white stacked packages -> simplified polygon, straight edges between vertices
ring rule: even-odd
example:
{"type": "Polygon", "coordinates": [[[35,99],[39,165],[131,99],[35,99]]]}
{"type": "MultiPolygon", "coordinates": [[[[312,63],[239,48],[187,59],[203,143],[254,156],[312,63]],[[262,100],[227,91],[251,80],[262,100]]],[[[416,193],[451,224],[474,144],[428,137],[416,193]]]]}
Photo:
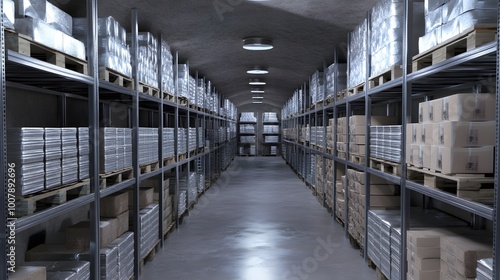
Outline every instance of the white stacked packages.
{"type": "Polygon", "coordinates": [[[240,136],[240,143],[255,143],[256,141],[256,137],[254,136],[240,136]]]}
{"type": "Polygon", "coordinates": [[[495,1],[479,0],[452,0],[448,1],[438,0],[425,0],[425,35],[419,39],[419,52],[424,52],[441,43],[463,32],[477,24],[496,24],[497,20],[497,11],[498,5],[495,1]]]}
{"type": "Polygon", "coordinates": [[[62,153],[62,185],[67,184],[78,181],[78,153],[77,128],[62,128],[61,131],[62,153]]]}
{"type": "Polygon", "coordinates": [[[173,95],[175,91],[174,77],[173,66],[173,58],[170,47],[166,41],[162,40],[161,51],[161,55],[162,59],[161,64],[162,82],[163,86],[163,91],[169,93],[173,95]]]}
{"type": "Polygon", "coordinates": [[[401,137],[402,125],[391,125],[387,126],[370,126],[370,148],[372,156],[373,157],[381,159],[398,163],[401,162],[401,137]]]}
{"type": "Polygon", "coordinates": [[[90,279],[90,263],[86,261],[36,261],[32,262],[27,262],[27,265],[32,266],[45,267],[47,274],[47,279],[66,279],[85,280],[90,279]]]}
{"type": "Polygon", "coordinates": [[[319,72],[317,71],[311,76],[310,87],[310,95],[312,104],[315,104],[324,100],[325,93],[323,72],[319,72]]]}
{"type": "MultiPolygon", "coordinates": [[[[103,66],[129,77],[132,75],[131,58],[130,50],[126,40],[126,30],[112,17],[108,17],[104,18],[99,18],[97,23],[98,37],[98,42],[99,66],[103,66]]],[[[73,33],[76,38],[85,43],[87,42],[87,34],[88,30],[87,23],[87,18],[73,18],[73,33]]]]}
{"type": "Polygon", "coordinates": [[[90,165],[89,156],[90,150],[90,146],[89,129],[86,127],[79,127],[78,130],[78,179],[83,180],[89,178],[90,165]]]}
{"type": "Polygon", "coordinates": [[[124,152],[125,150],[124,160],[122,165],[118,164],[118,168],[127,168],[131,166],[132,166],[132,129],[125,128],[121,128],[123,137],[124,137],[124,152]]]}
{"type": "Polygon", "coordinates": [[[3,2],[3,23],[5,28],[10,29],[14,29],[15,21],[15,5],[13,0],[2,0],[3,2]]]}
{"type": "Polygon", "coordinates": [[[201,127],[200,127],[196,130],[198,130],[198,136],[197,134],[198,140],[198,144],[197,148],[201,148],[205,147],[205,136],[204,129],[201,127]]]}
{"type": "Polygon", "coordinates": [[[273,112],[264,112],[262,116],[263,117],[263,121],[264,123],[269,122],[279,122],[278,118],[277,113],[273,112]]]}
{"type": "MultiPolygon", "coordinates": [[[[354,87],[364,82],[365,82],[366,72],[366,45],[367,47],[366,38],[367,23],[365,19],[361,24],[356,27],[354,31],[350,33],[349,42],[348,57],[350,65],[348,76],[348,80],[347,85],[349,88],[354,87]]],[[[299,99],[299,104],[301,104],[300,101],[299,99]]]]}
{"type": "Polygon", "coordinates": [[[197,182],[197,186],[198,192],[200,192],[204,190],[205,186],[205,175],[202,173],[197,173],[196,176],[197,182]]]}
{"type": "MultiPolygon", "coordinates": [[[[149,86],[153,87],[158,88],[159,85],[158,80],[158,43],[155,37],[151,33],[147,32],[138,32],[138,60],[137,62],[138,66],[137,73],[139,82],[141,82],[149,86]]],[[[132,34],[127,32],[127,43],[132,46],[132,34]]],[[[132,61],[134,58],[132,56],[132,61]]]]}
{"type": "Polygon", "coordinates": [[[271,146],[270,149],[270,154],[273,155],[277,155],[277,146],[271,146]]]}
{"type": "Polygon", "coordinates": [[[234,139],[238,136],[237,135],[236,123],[231,122],[230,124],[229,122],[229,137],[230,139],[234,139]]]}
{"type": "Polygon", "coordinates": [[[45,154],[44,149],[44,128],[13,128],[7,130],[7,144],[8,162],[15,163],[16,177],[16,193],[24,195],[33,193],[44,190],[44,158],[45,154]]]}
{"type": "Polygon", "coordinates": [[[254,145],[250,145],[250,153],[248,154],[252,155],[256,155],[256,146],[254,145]]]}
{"type": "Polygon", "coordinates": [[[178,148],[177,152],[179,155],[187,153],[187,137],[188,137],[187,133],[187,129],[183,128],[178,128],[177,135],[177,142],[178,148]]]}
{"type": "Polygon", "coordinates": [[[16,14],[19,18],[15,20],[14,26],[16,31],[20,33],[31,37],[36,42],[58,51],[65,53],[79,59],[84,60],[86,56],[85,45],[80,41],[72,37],[72,19],[69,15],[50,3],[44,0],[17,0],[16,5],[16,14]]]}
{"type": "Polygon", "coordinates": [[[190,75],[188,79],[188,83],[189,95],[188,100],[190,104],[196,104],[197,99],[196,96],[196,80],[191,76],[190,75]]]}
{"type": "Polygon", "coordinates": [[[391,250],[390,254],[391,256],[391,262],[390,279],[399,280],[401,280],[401,274],[400,270],[402,266],[400,264],[401,252],[400,248],[401,242],[401,229],[398,227],[392,227],[391,232],[391,250]]]}
{"type": "Polygon", "coordinates": [[[222,143],[228,140],[228,135],[229,131],[227,127],[221,127],[220,129],[219,127],[220,142],[218,143],[222,143]]]}
{"type": "Polygon", "coordinates": [[[380,267],[380,239],[380,226],[381,220],[374,211],[369,211],[368,214],[367,240],[368,244],[367,249],[368,256],[374,264],[378,267],[380,267]]]}
{"type": "Polygon", "coordinates": [[[204,80],[200,79],[197,82],[197,95],[196,104],[198,107],[205,108],[206,106],[206,100],[205,102],[206,94],[206,86],[204,82],[204,80]]]}
{"type": "Polygon", "coordinates": [[[50,189],[61,185],[62,171],[61,161],[62,157],[61,140],[61,128],[45,128],[45,189],[50,189]]]}
{"type": "Polygon", "coordinates": [[[139,127],[139,164],[146,164],[156,162],[158,161],[158,149],[159,145],[158,134],[158,128],[149,128],[139,127]]]}
{"type": "Polygon", "coordinates": [[[111,128],[105,127],[100,134],[100,173],[106,173],[130,167],[132,164],[132,130],[127,128],[111,128]]]}
{"type": "Polygon", "coordinates": [[[181,216],[187,209],[187,190],[183,190],[179,189],[179,197],[178,208],[178,216],[181,216]]]}
{"type": "Polygon", "coordinates": [[[134,272],[134,232],[127,232],[119,237],[108,245],[107,247],[113,248],[117,248],[118,260],[118,267],[119,279],[130,279],[134,272]]]}
{"type": "Polygon", "coordinates": [[[151,250],[155,245],[159,238],[158,236],[159,232],[159,208],[158,204],[152,204],[139,211],[140,229],[140,255],[143,259],[151,250]]]}
{"type": "Polygon", "coordinates": [[[326,86],[325,99],[331,97],[332,97],[338,92],[346,88],[347,76],[347,65],[345,64],[337,64],[338,68],[338,72],[335,72],[336,65],[332,64],[327,68],[326,73],[326,86]],[[337,78],[337,89],[335,86],[335,78],[337,78]],[[337,77],[335,77],[335,73],[337,73],[337,77]]]}
{"type": "Polygon", "coordinates": [[[255,132],[255,126],[252,124],[240,124],[240,133],[245,134],[254,134],[255,132]]]}
{"type": "Polygon", "coordinates": [[[267,143],[278,143],[279,141],[279,137],[277,136],[265,136],[264,138],[264,142],[267,143]]]}
{"type": "Polygon", "coordinates": [[[177,95],[184,98],[188,99],[189,97],[189,77],[190,79],[189,72],[189,68],[187,64],[180,64],[176,67],[178,72],[176,78],[177,76],[177,84],[178,88],[177,95]]]}
{"type": "MultiPolygon", "coordinates": [[[[107,247],[100,249],[100,270],[101,280],[120,280],[119,276],[118,263],[118,250],[116,247],[112,248],[107,247]]],[[[91,261],[91,257],[89,251],[84,253],[80,254],[79,261],[91,261]]]]}
{"type": "Polygon", "coordinates": [[[188,173],[181,174],[180,178],[179,179],[179,189],[187,191],[187,201],[188,205],[189,205],[195,201],[197,197],[198,192],[197,187],[197,182],[196,173],[192,172],[188,172],[188,173]]]}
{"type": "Polygon", "coordinates": [[[163,156],[166,158],[175,156],[175,128],[163,128],[163,156]]]}
{"type": "Polygon", "coordinates": [[[197,129],[195,128],[191,128],[191,126],[188,130],[188,142],[189,146],[188,149],[190,152],[194,150],[196,150],[197,146],[197,129]]]}
{"type": "Polygon", "coordinates": [[[240,122],[251,122],[255,123],[257,122],[257,118],[256,118],[254,113],[252,112],[242,112],[240,116],[240,122]]]}
{"type": "Polygon", "coordinates": [[[476,279],[477,280],[492,280],[493,278],[493,259],[489,258],[490,259],[482,259],[477,262],[476,279]]]}

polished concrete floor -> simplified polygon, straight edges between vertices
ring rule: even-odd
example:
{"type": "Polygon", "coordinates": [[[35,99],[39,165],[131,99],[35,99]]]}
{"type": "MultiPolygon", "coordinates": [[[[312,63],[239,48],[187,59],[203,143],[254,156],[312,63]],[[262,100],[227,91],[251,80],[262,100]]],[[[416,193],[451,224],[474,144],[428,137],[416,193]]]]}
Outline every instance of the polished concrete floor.
{"type": "Polygon", "coordinates": [[[374,271],[368,267],[357,250],[352,249],[344,234],[343,228],[335,222],[325,209],[320,206],[311,192],[286,164],[281,158],[265,157],[238,157],[231,165],[218,182],[201,199],[190,215],[179,228],[167,239],[164,247],[152,262],[147,263],[140,279],[145,280],[171,279],[180,280],[310,280],[376,279],[374,271]]]}

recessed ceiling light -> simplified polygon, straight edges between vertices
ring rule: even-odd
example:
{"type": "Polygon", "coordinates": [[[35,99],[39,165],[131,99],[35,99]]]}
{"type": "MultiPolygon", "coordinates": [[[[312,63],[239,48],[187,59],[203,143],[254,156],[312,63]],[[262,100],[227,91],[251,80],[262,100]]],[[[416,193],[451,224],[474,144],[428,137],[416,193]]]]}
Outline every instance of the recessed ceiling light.
{"type": "Polygon", "coordinates": [[[266,85],[266,82],[260,79],[250,79],[250,80],[249,84],[252,85],[266,85]]]}
{"type": "Polygon", "coordinates": [[[251,98],[256,99],[262,99],[265,97],[261,96],[254,96],[251,98]]]}
{"type": "Polygon", "coordinates": [[[265,92],[264,88],[251,88],[251,93],[265,93],[265,92]]]}
{"type": "Polygon", "coordinates": [[[261,67],[255,66],[257,67],[253,67],[248,70],[247,71],[248,74],[252,74],[259,75],[268,74],[269,72],[266,68],[262,67],[261,67]]]}
{"type": "Polygon", "coordinates": [[[261,104],[264,102],[260,101],[253,101],[254,104],[261,104]]]}
{"type": "Polygon", "coordinates": [[[248,37],[243,39],[243,48],[247,50],[253,50],[257,51],[262,50],[269,50],[273,49],[272,40],[267,38],[259,37],[248,37]]]}

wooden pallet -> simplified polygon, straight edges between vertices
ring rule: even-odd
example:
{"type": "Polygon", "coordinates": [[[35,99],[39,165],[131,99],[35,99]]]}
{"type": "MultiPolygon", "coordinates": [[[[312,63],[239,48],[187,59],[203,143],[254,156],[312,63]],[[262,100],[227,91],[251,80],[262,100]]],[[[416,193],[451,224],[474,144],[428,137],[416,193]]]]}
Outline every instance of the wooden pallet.
{"type": "Polygon", "coordinates": [[[354,87],[347,89],[347,96],[353,96],[365,91],[365,84],[364,82],[354,87]]]}
{"type": "Polygon", "coordinates": [[[365,157],[363,156],[354,155],[350,155],[349,161],[354,163],[357,164],[364,164],[365,162],[365,157]]]}
{"type": "Polygon", "coordinates": [[[58,188],[44,191],[32,195],[16,198],[16,217],[22,217],[31,215],[38,211],[45,209],[49,207],[62,204],[72,199],[82,196],[90,194],[90,183],[89,178],[80,182],[70,184],[59,187],[58,188]]]}
{"type": "Polygon", "coordinates": [[[188,104],[188,99],[184,97],[178,97],[177,102],[178,104],[182,106],[186,106],[187,108],[188,104]]]}
{"type": "Polygon", "coordinates": [[[187,153],[183,154],[182,154],[177,157],[179,157],[179,161],[182,161],[187,159],[187,153]]]}
{"type": "Polygon", "coordinates": [[[195,157],[193,156],[197,155],[198,151],[197,153],[197,149],[190,151],[189,154],[190,157],[195,157]]]}
{"type": "Polygon", "coordinates": [[[337,101],[341,101],[345,99],[348,95],[348,89],[344,89],[342,90],[338,92],[337,92],[336,96],[337,101]]]}
{"type": "Polygon", "coordinates": [[[331,97],[328,97],[325,99],[325,103],[323,104],[328,105],[334,102],[334,96],[329,96],[331,97]]]}
{"type": "Polygon", "coordinates": [[[189,205],[188,210],[189,208],[189,211],[193,210],[196,204],[196,202],[191,202],[189,205]]]}
{"type": "Polygon", "coordinates": [[[131,78],[119,73],[118,72],[103,66],[99,67],[99,78],[103,80],[126,88],[133,89],[134,89],[134,80],[131,78]]]}
{"type": "Polygon", "coordinates": [[[168,101],[175,103],[176,103],[176,100],[175,95],[170,93],[164,92],[163,94],[163,98],[168,101]]]}
{"type": "Polygon", "coordinates": [[[153,261],[156,255],[156,254],[160,249],[160,240],[157,240],[155,244],[149,251],[144,258],[141,259],[140,264],[140,271],[143,271],[144,267],[147,262],[149,262],[153,261]]]}
{"type": "Polygon", "coordinates": [[[134,178],[133,172],[132,168],[127,168],[125,169],[124,169],[105,174],[100,174],[100,187],[101,189],[113,186],[114,185],[122,182],[122,181],[134,178]]]}
{"type": "Polygon", "coordinates": [[[370,167],[374,169],[379,170],[385,173],[391,174],[396,176],[400,176],[401,174],[401,164],[380,159],[376,158],[370,158],[370,167]]]}
{"type": "Polygon", "coordinates": [[[392,65],[389,69],[385,71],[378,75],[369,78],[369,89],[376,87],[388,82],[396,79],[402,77],[402,66],[400,65],[392,65]]]}
{"type": "Polygon", "coordinates": [[[152,96],[154,97],[161,98],[159,89],[145,84],[141,82],[139,82],[138,89],[139,93],[141,93],[152,96]]]}
{"type": "Polygon", "coordinates": [[[408,166],[407,169],[413,173],[414,180],[422,182],[426,186],[433,188],[442,190],[453,194],[460,198],[487,203],[492,202],[494,198],[494,178],[492,175],[480,174],[456,174],[448,175],[426,169],[420,169],[412,166],[408,166]],[[417,175],[421,175],[418,178],[417,175]]]}
{"type": "Polygon", "coordinates": [[[495,40],[497,28],[496,24],[492,25],[488,25],[477,25],[466,30],[460,34],[453,37],[427,51],[424,52],[413,57],[412,70],[414,72],[446,60],[484,45],[495,40]]]}
{"type": "Polygon", "coordinates": [[[140,174],[144,174],[149,173],[151,172],[159,169],[159,162],[157,161],[152,163],[141,165],[140,168],[140,174]]]}
{"type": "Polygon", "coordinates": [[[88,76],[88,66],[87,62],[56,50],[50,48],[36,42],[30,37],[22,34],[10,32],[6,30],[5,35],[5,47],[10,50],[12,50],[24,55],[38,59],[57,66],[83,74],[88,76]]]}
{"type": "Polygon", "coordinates": [[[171,156],[172,157],[168,157],[164,159],[164,166],[169,166],[175,164],[176,160],[175,162],[175,157],[171,156]]]}
{"type": "Polygon", "coordinates": [[[172,222],[164,231],[164,237],[165,239],[168,238],[169,235],[174,232],[175,226],[175,222],[172,222]]]}

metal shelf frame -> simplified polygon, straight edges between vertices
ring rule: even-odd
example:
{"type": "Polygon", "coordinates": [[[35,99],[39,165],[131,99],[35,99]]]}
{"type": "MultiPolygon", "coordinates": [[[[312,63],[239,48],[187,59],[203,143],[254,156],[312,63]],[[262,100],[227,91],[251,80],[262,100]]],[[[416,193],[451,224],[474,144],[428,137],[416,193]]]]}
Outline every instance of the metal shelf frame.
{"type": "MultiPolygon", "coordinates": [[[[406,163],[406,124],[412,123],[412,101],[416,98],[420,98],[435,94],[440,90],[463,88],[469,88],[486,79],[492,84],[491,77],[495,77],[494,81],[496,88],[497,97],[500,92],[500,39],[477,48],[468,52],[412,73],[409,70],[412,64],[412,49],[415,45],[410,36],[413,32],[413,27],[411,23],[413,19],[413,6],[414,0],[404,0],[405,8],[403,35],[403,73],[401,77],[344,99],[339,101],[336,95],[332,103],[323,106],[309,111],[303,111],[306,107],[302,104],[295,104],[299,109],[299,113],[287,116],[282,113],[283,128],[298,128],[296,140],[283,139],[282,143],[284,152],[283,157],[287,163],[301,178],[306,178],[307,173],[301,167],[299,161],[305,162],[305,153],[315,153],[334,160],[333,172],[334,174],[333,183],[338,179],[337,165],[341,164],[346,168],[353,168],[365,172],[365,192],[370,193],[370,175],[374,175],[401,187],[401,219],[402,231],[401,250],[405,253],[407,240],[406,232],[409,228],[410,212],[410,194],[414,192],[463,210],[471,214],[472,220],[480,217],[493,222],[493,235],[494,275],[493,279],[500,280],[500,271],[497,260],[500,255],[500,227],[499,216],[500,196],[499,189],[500,159],[500,98],[496,98],[497,108],[495,164],[495,202],[493,207],[459,198],[455,195],[431,188],[407,179],[407,171],[406,164],[402,164],[402,172],[400,177],[374,169],[369,166],[369,156],[371,152],[368,144],[365,147],[365,163],[361,165],[349,162],[349,146],[346,152],[346,159],[339,158],[335,147],[331,154],[299,143],[300,129],[308,124],[314,125],[332,111],[335,124],[333,134],[334,143],[337,144],[337,119],[342,116],[351,116],[354,107],[364,106],[365,116],[370,116],[372,106],[380,102],[396,102],[401,104],[402,144],[402,156],[401,162],[406,163]]],[[[370,65],[370,27],[365,34],[367,40],[365,85],[368,85],[370,65]]],[[[401,254],[400,262],[404,265],[401,270],[401,279],[406,279],[406,254],[401,254]]],[[[346,237],[347,236],[348,220],[348,196],[345,200],[346,209],[344,215],[346,237]]],[[[370,118],[367,118],[366,140],[369,144],[369,132],[370,118]]],[[[336,192],[333,191],[333,214],[336,207],[336,192]]],[[[365,238],[364,256],[367,257],[367,238],[365,238]]],[[[300,88],[305,93],[302,98],[306,98],[306,84],[300,88]]],[[[365,206],[370,204],[369,196],[366,196],[365,206]]],[[[338,63],[336,52],[334,58],[334,64],[338,63]]],[[[497,28],[500,32],[500,15],[497,28]]],[[[347,70],[351,66],[348,61],[347,70]]],[[[348,119],[345,127],[349,127],[348,119]]],[[[347,146],[351,142],[347,138],[347,146]]],[[[365,237],[367,227],[365,223],[365,237]]],[[[334,85],[339,85],[337,80],[334,85]]],[[[327,122],[323,121],[324,127],[327,122]]]]}

